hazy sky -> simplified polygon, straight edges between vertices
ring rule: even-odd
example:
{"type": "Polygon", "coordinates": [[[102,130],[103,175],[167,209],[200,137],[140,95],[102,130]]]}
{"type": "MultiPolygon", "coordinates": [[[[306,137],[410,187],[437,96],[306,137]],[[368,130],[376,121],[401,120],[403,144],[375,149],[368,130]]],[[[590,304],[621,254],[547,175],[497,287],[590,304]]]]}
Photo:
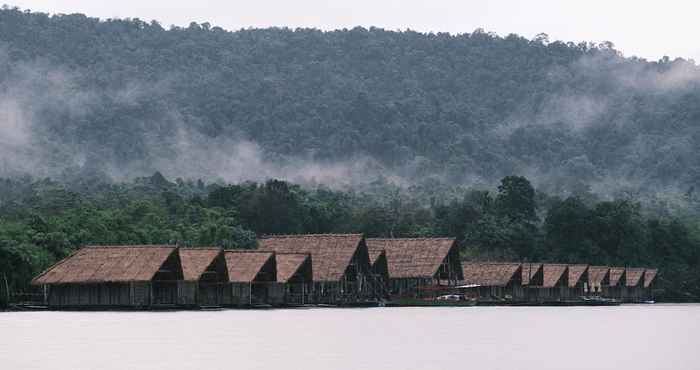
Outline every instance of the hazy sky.
{"type": "Polygon", "coordinates": [[[516,33],[530,38],[541,32],[549,34],[551,40],[580,41],[612,41],[627,56],[635,55],[655,60],[664,55],[689,58],[700,61],[700,44],[697,37],[700,33],[700,2],[691,0],[667,0],[663,1],[635,0],[473,0],[450,1],[394,0],[346,0],[342,1],[304,0],[209,0],[189,1],[167,0],[125,0],[115,1],[93,0],[0,0],[21,8],[52,13],[69,13],[78,12],[101,18],[117,18],[136,17],[146,20],[156,19],[164,25],[185,25],[192,21],[209,23],[231,30],[247,27],[283,26],[296,27],[312,27],[324,29],[349,28],[356,26],[376,26],[388,29],[411,29],[421,31],[445,31],[453,33],[470,32],[479,27],[503,35],[516,33]]]}

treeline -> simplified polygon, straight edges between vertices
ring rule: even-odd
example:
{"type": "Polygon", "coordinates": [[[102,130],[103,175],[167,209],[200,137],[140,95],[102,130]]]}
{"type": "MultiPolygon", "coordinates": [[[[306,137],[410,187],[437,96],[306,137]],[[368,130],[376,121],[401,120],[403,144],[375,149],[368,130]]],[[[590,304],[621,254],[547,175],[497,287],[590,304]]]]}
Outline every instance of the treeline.
{"type": "Polygon", "coordinates": [[[549,42],[544,35],[531,40],[514,34],[502,37],[481,30],[458,35],[357,28],[327,32],[311,29],[247,29],[230,32],[206,23],[173,28],[137,19],[101,20],[78,14],[53,16],[8,8],[0,10],[0,104],[19,118],[13,125],[31,131],[8,143],[7,163],[0,163],[0,174],[57,172],[71,166],[112,170],[129,178],[158,170],[174,178],[184,166],[187,176],[209,178],[227,175],[218,164],[236,157],[235,142],[241,139],[258,144],[266,161],[277,164],[302,159],[329,163],[369,156],[382,171],[413,181],[434,176],[454,185],[477,179],[489,185],[512,173],[526,173],[549,193],[567,195],[589,186],[594,193],[618,196],[630,193],[637,199],[657,198],[672,205],[684,204],[700,214],[700,201],[695,190],[700,182],[700,71],[693,61],[666,58],[656,61],[625,57],[610,44],[549,42]]]}
{"type": "Polygon", "coordinates": [[[627,200],[593,201],[575,197],[560,199],[536,191],[526,178],[513,176],[504,178],[498,188],[490,191],[462,189],[454,191],[455,197],[442,198],[414,188],[404,189],[380,181],[362,191],[341,191],[320,187],[310,189],[279,180],[271,180],[264,183],[206,184],[201,181],[169,181],[157,172],[151,177],[118,184],[96,181],[67,184],[50,180],[8,179],[0,180],[0,284],[5,277],[12,291],[24,291],[35,274],[85,244],[139,244],[172,243],[195,246],[216,245],[228,248],[255,248],[257,235],[267,234],[330,233],[362,232],[369,237],[399,237],[454,236],[458,238],[464,257],[468,259],[563,262],[660,268],[659,283],[664,292],[661,298],[671,300],[698,300],[700,296],[700,234],[697,227],[678,219],[648,215],[639,204],[627,200]]]}

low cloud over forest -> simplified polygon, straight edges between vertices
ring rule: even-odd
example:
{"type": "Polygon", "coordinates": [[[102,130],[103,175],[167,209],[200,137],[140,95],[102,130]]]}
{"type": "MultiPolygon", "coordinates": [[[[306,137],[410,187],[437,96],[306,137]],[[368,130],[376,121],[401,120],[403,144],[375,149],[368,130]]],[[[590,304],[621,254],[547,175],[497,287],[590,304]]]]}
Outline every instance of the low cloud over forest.
{"type": "Polygon", "coordinates": [[[281,178],[296,182],[340,186],[364,184],[380,177],[402,186],[433,180],[448,184],[491,186],[510,173],[528,176],[538,188],[557,194],[590,192],[606,197],[629,193],[652,199],[661,197],[673,202],[692,198],[700,177],[700,72],[694,61],[664,59],[655,62],[625,57],[610,44],[594,45],[530,40],[516,36],[500,37],[480,31],[464,35],[426,34],[360,28],[330,32],[305,29],[253,29],[230,32],[206,24],[165,30],[160,24],[131,20],[102,21],[79,15],[52,16],[4,8],[0,18],[0,176],[70,177],[92,172],[120,181],[160,171],[169,178],[202,178],[232,182],[281,178]]]}

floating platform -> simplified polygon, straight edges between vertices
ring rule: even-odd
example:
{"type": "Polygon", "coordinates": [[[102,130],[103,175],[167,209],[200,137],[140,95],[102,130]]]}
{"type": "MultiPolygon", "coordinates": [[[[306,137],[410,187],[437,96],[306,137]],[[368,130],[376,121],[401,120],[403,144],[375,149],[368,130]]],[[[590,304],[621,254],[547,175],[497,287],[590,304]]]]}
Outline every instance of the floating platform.
{"type": "Polygon", "coordinates": [[[476,306],[478,302],[474,300],[429,300],[410,298],[406,298],[404,299],[399,299],[387,301],[385,304],[386,307],[467,307],[476,306]]]}

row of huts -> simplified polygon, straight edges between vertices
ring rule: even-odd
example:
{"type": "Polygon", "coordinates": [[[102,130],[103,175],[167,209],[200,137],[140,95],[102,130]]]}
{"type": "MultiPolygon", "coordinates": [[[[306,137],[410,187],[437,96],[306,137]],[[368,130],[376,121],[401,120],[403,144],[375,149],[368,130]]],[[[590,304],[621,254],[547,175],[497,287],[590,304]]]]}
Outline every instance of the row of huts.
{"type": "Polygon", "coordinates": [[[124,246],[91,246],[82,248],[37,276],[32,283],[43,288],[45,304],[55,308],[106,307],[198,307],[217,306],[244,307],[264,305],[275,306],[289,306],[313,304],[348,305],[373,304],[403,298],[433,298],[446,292],[459,291],[484,301],[542,301],[566,299],[581,295],[598,294],[620,299],[633,296],[643,298],[653,279],[652,270],[623,269],[605,268],[602,277],[598,277],[598,267],[584,265],[512,264],[461,262],[455,238],[368,239],[361,234],[305,235],[271,236],[259,239],[257,250],[224,250],[220,248],[187,248],[170,245],[124,246]],[[643,281],[640,291],[634,281],[643,281]]]}
{"type": "Polygon", "coordinates": [[[613,299],[620,302],[640,302],[653,300],[653,285],[658,273],[657,269],[593,266],[581,264],[499,263],[495,262],[463,262],[464,279],[462,287],[484,302],[495,302],[507,300],[515,302],[544,302],[571,301],[601,298],[613,299]]]}

